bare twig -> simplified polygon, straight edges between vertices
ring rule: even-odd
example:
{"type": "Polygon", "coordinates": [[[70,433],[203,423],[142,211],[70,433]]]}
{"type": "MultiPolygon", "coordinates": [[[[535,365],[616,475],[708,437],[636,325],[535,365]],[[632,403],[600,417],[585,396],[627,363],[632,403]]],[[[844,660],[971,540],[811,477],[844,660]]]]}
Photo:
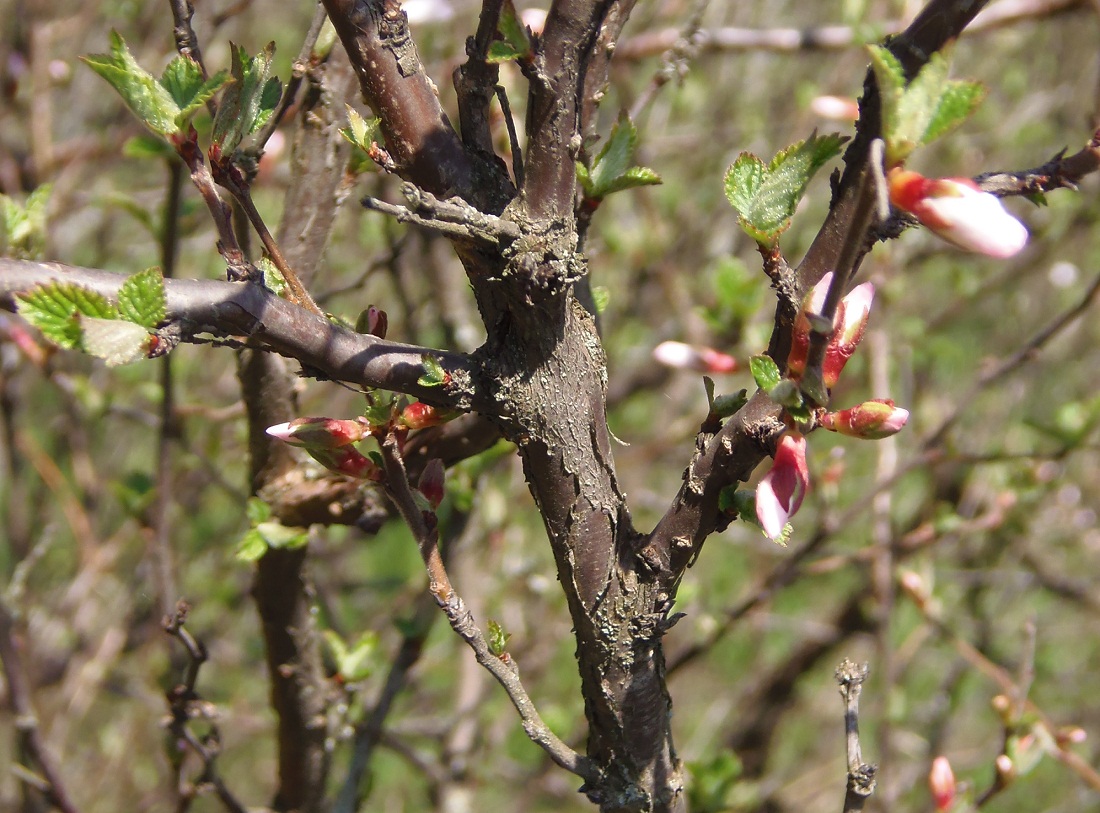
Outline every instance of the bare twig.
{"type": "MultiPolygon", "coordinates": [[[[791,53],[803,51],[836,51],[859,47],[865,42],[859,31],[851,26],[838,24],[804,28],[775,28],[757,29],[730,27],[700,30],[697,36],[697,48],[703,52],[771,51],[791,53]]],[[[1086,0],[1002,0],[977,17],[963,35],[986,33],[1026,20],[1043,18],[1083,9],[1086,0]]],[[[616,60],[636,60],[660,55],[674,46],[682,31],[673,27],[640,34],[624,41],[616,52],[616,60]]],[[[903,20],[882,22],[879,28],[885,36],[899,33],[906,27],[903,20]]]]}
{"type": "Polygon", "coordinates": [[[859,700],[863,683],[869,670],[866,664],[858,666],[846,658],[835,672],[845,706],[845,726],[848,775],[846,793],[844,803],[844,813],[856,813],[862,810],[867,799],[874,791],[877,766],[863,762],[858,731],[858,714],[859,700]]]}
{"type": "MultiPolygon", "coordinates": [[[[185,743],[200,760],[203,769],[196,781],[197,785],[210,784],[225,808],[232,813],[247,813],[247,809],[227,787],[216,769],[216,759],[220,752],[220,736],[213,720],[215,713],[212,705],[201,698],[195,689],[200,667],[207,659],[207,651],[203,643],[190,634],[184,625],[190,608],[186,602],[180,601],[174,613],[165,617],[162,624],[165,632],[180,642],[188,654],[187,670],[183,682],[167,691],[170,714],[168,728],[176,741],[185,743]],[[209,731],[200,738],[192,729],[190,723],[195,718],[206,719],[210,724],[209,731]]],[[[180,787],[181,799],[177,810],[185,810],[196,792],[194,788],[180,787]]]]}
{"type": "Polygon", "coordinates": [[[367,196],[360,201],[365,208],[393,216],[400,222],[407,222],[437,231],[453,238],[474,238],[495,246],[506,245],[519,238],[521,231],[517,224],[480,211],[458,197],[442,200],[412,184],[402,184],[402,192],[409,204],[408,208],[367,196]]]}
{"type": "Polygon", "coordinates": [[[590,782],[597,781],[598,771],[590,759],[576,752],[553,733],[542,719],[522,684],[515,662],[492,653],[486,639],[463,601],[454,590],[443,563],[438,544],[438,529],[434,513],[421,510],[412,493],[396,438],[391,434],[380,444],[386,472],[386,487],[415,538],[429,576],[429,589],[455,631],[472,649],[478,662],[502,685],[519,714],[527,737],[541,747],[556,764],[590,782]]]}
{"type": "Polygon", "coordinates": [[[0,595],[0,662],[5,674],[8,701],[14,714],[14,722],[23,754],[38,768],[38,774],[23,765],[21,775],[24,781],[30,781],[63,813],[78,813],[78,809],[70,797],[52,757],[47,751],[39,730],[37,718],[31,697],[31,688],[15,642],[15,620],[5,598],[0,595]]]}

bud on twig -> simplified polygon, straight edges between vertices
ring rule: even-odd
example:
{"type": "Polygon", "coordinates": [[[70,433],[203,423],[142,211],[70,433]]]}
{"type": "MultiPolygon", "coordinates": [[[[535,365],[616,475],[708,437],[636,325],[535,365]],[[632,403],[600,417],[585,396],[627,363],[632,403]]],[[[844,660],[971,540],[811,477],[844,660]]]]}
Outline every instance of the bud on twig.
{"type": "Polygon", "coordinates": [[[906,425],[909,415],[907,410],[895,406],[893,401],[888,399],[874,399],[845,410],[834,413],[825,413],[820,420],[820,425],[828,430],[863,439],[881,439],[897,433],[906,425]]]}
{"type": "Polygon", "coordinates": [[[359,442],[366,434],[366,429],[360,421],[333,419],[322,417],[304,417],[266,428],[266,433],[289,444],[309,449],[333,449],[359,442]]]}
{"type": "Polygon", "coordinates": [[[956,784],[952,769],[947,758],[940,755],[933,760],[929,776],[929,785],[937,811],[944,813],[952,808],[956,794],[956,784]]]}
{"type": "Polygon", "coordinates": [[[981,190],[976,183],[967,178],[928,179],[915,172],[896,168],[889,173],[890,200],[893,205],[912,214],[925,226],[942,238],[962,249],[1001,258],[1013,256],[1021,250],[1027,242],[1028,234],[1022,223],[1006,211],[998,198],[981,190]]]}
{"type": "Polygon", "coordinates": [[[707,373],[724,373],[734,371],[737,367],[736,359],[729,355],[708,347],[691,345],[676,341],[665,341],[656,346],[653,351],[653,359],[668,367],[707,373]]]}
{"type": "Polygon", "coordinates": [[[780,439],[772,468],[759,483],[756,492],[756,511],[757,519],[767,535],[773,540],[781,538],[786,524],[798,510],[809,487],[809,477],[806,459],[806,439],[801,433],[789,429],[780,439]]]}

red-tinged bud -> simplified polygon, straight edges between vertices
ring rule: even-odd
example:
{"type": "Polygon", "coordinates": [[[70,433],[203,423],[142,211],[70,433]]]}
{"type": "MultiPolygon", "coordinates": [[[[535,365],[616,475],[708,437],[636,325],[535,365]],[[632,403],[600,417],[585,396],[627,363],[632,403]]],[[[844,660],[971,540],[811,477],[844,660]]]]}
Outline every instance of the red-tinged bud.
{"type": "Polygon", "coordinates": [[[437,458],[433,458],[426,465],[419,480],[417,489],[427,500],[433,509],[437,509],[444,497],[444,469],[442,461],[437,458]]]}
{"type": "Polygon", "coordinates": [[[1011,758],[1005,754],[1000,754],[995,761],[995,768],[998,778],[1002,785],[1006,786],[1014,780],[1017,772],[1016,767],[1011,758]]]}
{"type": "Polygon", "coordinates": [[[360,421],[334,419],[319,417],[304,417],[266,428],[268,434],[289,444],[310,449],[334,449],[358,442],[366,435],[366,429],[360,421]]]}
{"type": "Polygon", "coordinates": [[[388,330],[388,317],[385,311],[372,305],[367,308],[367,314],[366,333],[376,336],[380,338],[385,338],[388,330]]]}
{"type": "Polygon", "coordinates": [[[756,511],[757,519],[767,535],[773,540],[781,538],[787,522],[798,510],[809,487],[809,476],[806,458],[806,438],[795,430],[787,430],[779,441],[772,468],[759,483],[756,490],[756,511]]]}
{"type": "Polygon", "coordinates": [[[444,422],[446,415],[441,411],[430,405],[418,401],[407,405],[403,410],[400,416],[400,423],[405,427],[411,430],[424,429],[444,422]]]}
{"type": "Polygon", "coordinates": [[[660,363],[672,368],[690,370],[706,373],[725,373],[734,371],[738,366],[735,358],[729,355],[705,346],[697,346],[675,341],[664,341],[653,349],[653,358],[660,363]]]}
{"type": "Polygon", "coordinates": [[[956,794],[956,783],[950,763],[946,757],[940,756],[933,760],[929,775],[929,786],[938,812],[945,813],[951,809],[954,803],[956,794]]]}
{"type": "MultiPolygon", "coordinates": [[[[874,295],[874,286],[868,282],[854,287],[838,304],[833,323],[833,332],[829,339],[822,365],[822,375],[825,386],[831,389],[836,383],[847,361],[854,353],[864,335],[874,295]]],[[[788,375],[794,379],[799,379],[805,371],[812,328],[812,318],[822,310],[832,279],[831,271],[819,281],[805,298],[793,325],[791,349],[787,361],[788,375]]]]}
{"type": "Polygon", "coordinates": [[[1013,256],[1021,250],[1027,242],[1028,234],[1022,223],[1006,211],[998,198],[981,190],[972,180],[965,178],[928,179],[915,172],[896,168],[889,173],[890,201],[897,207],[912,214],[925,226],[942,238],[964,250],[1001,258],[1013,256]]]}
{"type": "Polygon", "coordinates": [[[846,435],[863,439],[881,439],[897,433],[906,425],[909,415],[907,410],[895,406],[893,400],[883,399],[875,399],[835,413],[826,413],[821,417],[820,424],[826,429],[846,435]]]}
{"type": "Polygon", "coordinates": [[[307,448],[308,453],[323,466],[328,469],[351,477],[379,482],[383,481],[384,475],[382,469],[352,446],[348,445],[334,448],[307,448]]]}

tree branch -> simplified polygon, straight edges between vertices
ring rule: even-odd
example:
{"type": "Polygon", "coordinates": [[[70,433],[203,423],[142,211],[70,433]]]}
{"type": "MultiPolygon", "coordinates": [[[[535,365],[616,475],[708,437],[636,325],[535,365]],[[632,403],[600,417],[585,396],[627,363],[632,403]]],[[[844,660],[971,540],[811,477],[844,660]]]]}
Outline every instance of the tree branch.
{"type": "Polygon", "coordinates": [[[858,731],[858,709],[862,685],[867,675],[868,669],[866,665],[858,666],[846,658],[836,671],[836,676],[845,705],[845,726],[848,776],[846,793],[844,803],[844,813],[857,813],[862,810],[867,799],[875,789],[876,766],[863,762],[858,731]]]}
{"type": "MultiPolygon", "coordinates": [[[[310,313],[255,284],[203,280],[165,279],[169,321],[178,322],[187,339],[205,331],[245,336],[251,344],[298,360],[304,367],[335,380],[409,394],[432,405],[462,410],[493,411],[491,399],[475,384],[475,365],[466,355],[386,341],[370,335],[359,334],[310,313]],[[430,355],[437,360],[451,379],[442,386],[426,386],[417,382],[424,373],[423,359],[430,355]]],[[[43,263],[0,258],[0,301],[10,306],[12,295],[49,282],[67,282],[91,289],[113,299],[126,276],[110,272],[52,263],[43,263]]]]}

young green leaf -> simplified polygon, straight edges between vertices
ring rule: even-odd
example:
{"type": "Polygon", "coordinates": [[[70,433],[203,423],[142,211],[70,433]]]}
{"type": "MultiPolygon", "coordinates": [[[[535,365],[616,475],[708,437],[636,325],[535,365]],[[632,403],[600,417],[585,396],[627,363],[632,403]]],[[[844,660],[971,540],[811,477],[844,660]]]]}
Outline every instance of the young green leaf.
{"type": "Polygon", "coordinates": [[[614,126],[605,144],[589,168],[578,162],[577,167],[577,178],[587,197],[595,200],[599,200],[614,192],[636,187],[662,183],[659,175],[650,169],[632,165],[638,139],[637,129],[629,119],[623,116],[614,126]]]}
{"type": "Polygon", "coordinates": [[[47,208],[53,184],[42,184],[30,193],[22,207],[10,197],[0,194],[0,253],[22,259],[39,259],[45,250],[47,208]]]}
{"type": "Polygon", "coordinates": [[[237,149],[244,138],[263,125],[278,102],[281,86],[277,78],[269,78],[275,48],[274,43],[270,43],[258,54],[250,59],[242,47],[233,45],[231,52],[231,68],[232,82],[226,89],[220,102],[213,126],[211,151],[212,159],[227,156],[237,149]]]}
{"type": "Polygon", "coordinates": [[[522,21],[517,13],[512,0],[505,0],[501,7],[497,29],[502,39],[491,42],[486,59],[488,63],[492,64],[515,60],[527,61],[533,58],[532,44],[527,27],[522,21]]]}
{"type": "MultiPolygon", "coordinates": [[[[374,632],[368,631],[363,633],[355,643],[349,647],[345,646],[341,657],[336,658],[337,670],[342,679],[347,683],[353,683],[365,680],[374,671],[378,638],[374,632]]],[[[326,642],[328,637],[326,633],[326,642]]]]}
{"type": "Polygon", "coordinates": [[[39,286],[27,293],[16,295],[18,313],[40,330],[47,339],[66,349],[82,349],[83,331],[80,322],[81,316],[103,319],[117,319],[117,311],[105,297],[93,291],[69,283],[56,282],[39,286]]]}
{"type": "Polygon", "coordinates": [[[254,562],[258,560],[267,552],[268,548],[267,544],[259,531],[254,528],[245,533],[238,544],[235,555],[238,560],[245,562],[254,562]]]}
{"type": "Polygon", "coordinates": [[[152,131],[166,136],[179,132],[178,118],[182,111],[166,87],[159,82],[136,62],[121,36],[115,31],[111,31],[110,53],[89,55],[80,57],[89,67],[112,85],[135,115],[152,131]]]}
{"type": "Polygon", "coordinates": [[[781,379],[780,372],[775,362],[768,355],[760,354],[749,358],[750,371],[758,387],[765,392],[770,392],[777,386],[781,379]]]}
{"type": "Polygon", "coordinates": [[[118,310],[123,318],[149,329],[155,328],[166,318],[166,297],[163,276],[159,268],[151,267],[126,279],[121,286],[118,297],[118,310]]]}
{"type": "Polygon", "coordinates": [[[447,380],[447,375],[439,361],[436,357],[425,353],[422,357],[422,362],[424,369],[424,374],[419,377],[417,383],[425,387],[433,387],[443,385],[447,380]]]}
{"type": "Polygon", "coordinates": [[[944,51],[935,53],[911,82],[906,83],[904,71],[899,61],[883,46],[869,46],[872,64],[879,86],[884,136],[887,145],[886,160],[888,168],[903,163],[915,149],[945,134],[967,118],[984,98],[984,89],[977,83],[948,80],[950,52],[944,51]]]}
{"type": "Polygon", "coordinates": [[[266,502],[256,497],[250,497],[246,503],[246,515],[252,525],[252,527],[271,518],[271,506],[266,502]]]}
{"type": "Polygon", "coordinates": [[[263,274],[264,284],[266,287],[278,296],[286,298],[289,286],[281,272],[267,255],[260,257],[256,264],[263,274]]]}
{"type": "Polygon", "coordinates": [[[488,643],[490,651],[495,657],[500,657],[505,654],[507,643],[511,636],[511,634],[506,633],[499,623],[492,619],[488,619],[487,623],[488,633],[488,643]]]}
{"type": "Polygon", "coordinates": [[[177,56],[166,67],[159,81],[169,94],[179,109],[174,122],[181,131],[187,124],[192,116],[208,102],[229,80],[229,73],[223,70],[204,81],[201,68],[193,59],[177,56]]]}
{"type": "Polygon", "coordinates": [[[295,549],[303,547],[308,543],[308,533],[306,529],[297,527],[288,527],[274,520],[257,523],[255,530],[259,532],[267,546],[272,549],[295,549]]]}
{"type": "Polygon", "coordinates": [[[726,174],[725,183],[727,197],[739,214],[742,227],[758,242],[774,244],[780,234],[788,228],[796,207],[813,175],[829,160],[837,155],[845,139],[838,134],[819,136],[815,133],[809,139],[795,144],[782,151],[765,167],[759,159],[744,152],[726,174]]]}

